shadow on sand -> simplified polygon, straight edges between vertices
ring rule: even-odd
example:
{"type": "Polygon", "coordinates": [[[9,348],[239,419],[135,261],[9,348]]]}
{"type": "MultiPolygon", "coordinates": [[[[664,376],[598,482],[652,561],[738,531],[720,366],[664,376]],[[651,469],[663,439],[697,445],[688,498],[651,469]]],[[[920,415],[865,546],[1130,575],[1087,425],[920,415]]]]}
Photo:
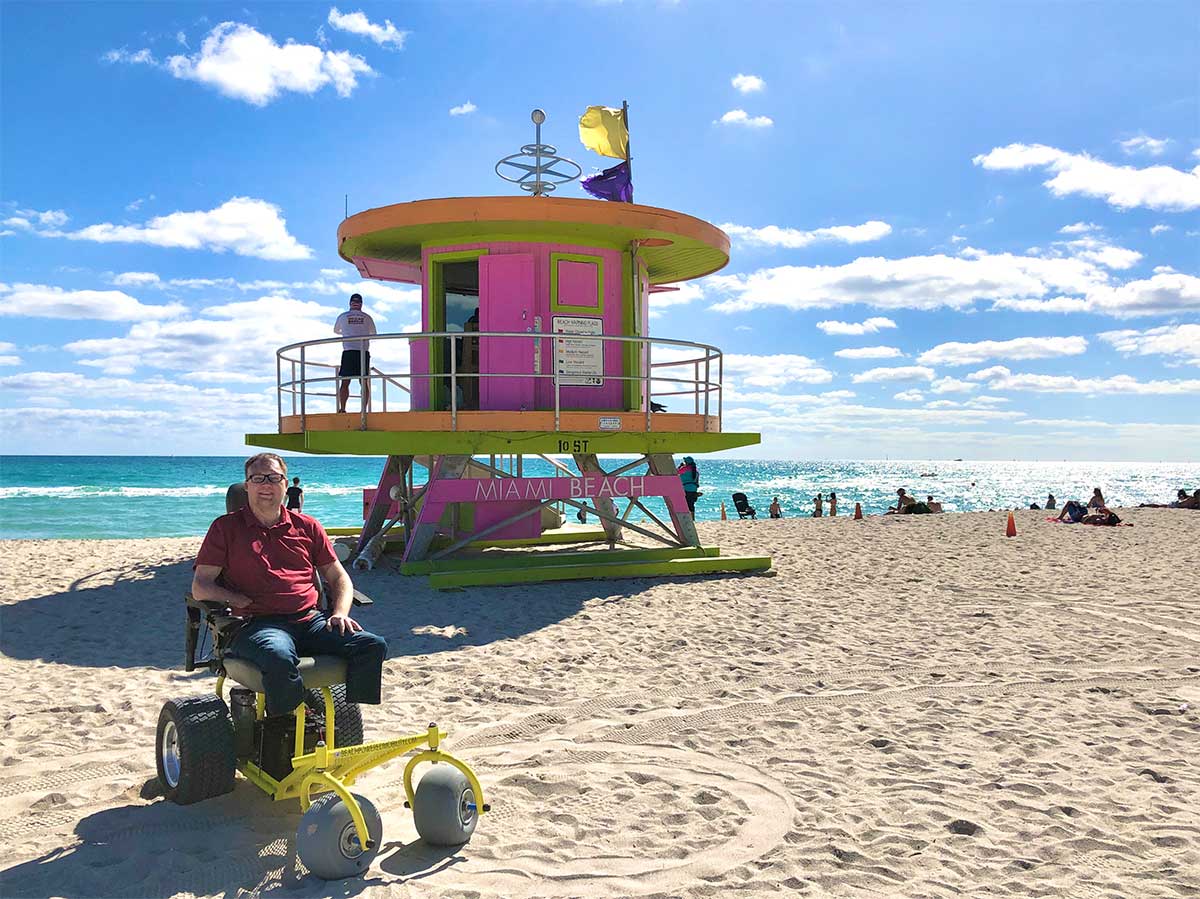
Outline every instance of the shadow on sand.
{"type": "MultiPolygon", "coordinates": [[[[192,581],[191,559],[158,566],[132,566],[117,572],[99,572],[76,581],[66,591],[33,597],[3,607],[0,651],[15,659],[54,661],[84,667],[100,667],[182,669],[184,653],[184,596],[192,581]],[[113,583],[96,584],[102,578],[113,583]]],[[[485,645],[536,631],[576,614],[586,601],[599,597],[620,598],[642,592],[645,581],[600,582],[578,581],[511,587],[472,588],[461,592],[432,591],[424,577],[405,577],[386,567],[371,572],[352,572],[355,586],[374,599],[374,606],[355,609],[354,616],[368,629],[387,638],[390,658],[452,651],[460,647],[485,645]]]]}
{"type": "MultiPolygon", "coordinates": [[[[107,809],[82,818],[74,828],[79,844],[55,850],[0,872],[0,894],[6,898],[59,896],[65,899],[107,899],[111,897],[154,897],[180,894],[237,896],[247,892],[257,895],[286,895],[290,897],[352,897],[381,882],[377,875],[327,882],[305,872],[295,856],[295,834],[301,816],[297,802],[277,803],[243,780],[232,793],[191,806],[178,806],[168,801],[107,809]]],[[[459,847],[433,847],[419,840],[407,844],[386,839],[374,866],[401,880],[420,879],[446,869],[464,859],[459,847]]],[[[143,797],[159,794],[157,778],[144,785],[143,797]]]]}

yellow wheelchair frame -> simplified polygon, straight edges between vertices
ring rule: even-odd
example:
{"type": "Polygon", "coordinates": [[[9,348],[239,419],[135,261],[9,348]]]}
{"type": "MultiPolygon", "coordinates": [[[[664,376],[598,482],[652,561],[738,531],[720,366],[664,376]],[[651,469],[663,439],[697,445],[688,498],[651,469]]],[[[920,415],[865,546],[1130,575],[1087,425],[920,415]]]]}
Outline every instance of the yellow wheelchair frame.
{"type": "MultiPolygon", "coordinates": [[[[412,809],[415,799],[412,777],[415,767],[422,762],[445,763],[459,770],[466,778],[474,794],[477,816],[490,810],[477,777],[467,764],[438,748],[445,735],[434,722],[421,734],[339,748],[336,741],[334,697],[329,686],[320,686],[325,708],[325,740],[317,743],[314,752],[304,752],[306,706],[303,702],[295,709],[296,727],[292,772],[278,781],[251,760],[239,760],[237,767],[246,778],[277,801],[299,798],[302,812],[309,811],[313,790],[325,789],[336,793],[345,804],[354,823],[360,844],[366,850],[374,849],[360,804],[348,788],[364,773],[422,746],[428,748],[409,759],[402,774],[407,807],[412,809]]],[[[265,693],[256,693],[256,718],[261,721],[265,714],[265,693]]],[[[224,692],[225,673],[217,677],[215,692],[223,702],[227,702],[224,692]]]]}

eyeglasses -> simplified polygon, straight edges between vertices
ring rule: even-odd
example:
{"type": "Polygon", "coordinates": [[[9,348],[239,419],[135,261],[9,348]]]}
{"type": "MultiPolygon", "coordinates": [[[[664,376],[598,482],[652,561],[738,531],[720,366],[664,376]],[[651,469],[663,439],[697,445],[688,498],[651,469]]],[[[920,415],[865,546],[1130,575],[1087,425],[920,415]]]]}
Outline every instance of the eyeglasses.
{"type": "Polygon", "coordinates": [[[286,480],[286,474],[255,474],[247,477],[246,482],[254,484],[261,484],[266,483],[277,484],[286,480]]]}

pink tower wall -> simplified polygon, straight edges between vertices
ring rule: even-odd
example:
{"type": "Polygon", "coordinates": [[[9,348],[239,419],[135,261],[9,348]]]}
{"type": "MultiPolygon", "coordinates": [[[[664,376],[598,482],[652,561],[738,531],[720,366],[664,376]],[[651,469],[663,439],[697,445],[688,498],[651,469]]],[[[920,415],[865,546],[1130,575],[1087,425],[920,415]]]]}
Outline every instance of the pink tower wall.
{"type": "MultiPolygon", "coordinates": [[[[563,244],[512,242],[494,242],[443,246],[424,250],[422,255],[423,287],[423,330],[433,330],[429,317],[428,276],[432,256],[444,253],[481,249],[487,250],[487,255],[526,254],[532,255],[534,295],[533,315],[541,317],[541,331],[550,335],[553,315],[594,315],[585,309],[553,313],[550,308],[550,261],[552,252],[601,257],[603,270],[603,311],[599,315],[605,335],[624,335],[623,320],[621,252],[613,250],[563,244]]],[[[604,349],[604,383],[601,387],[567,386],[561,387],[560,402],[563,409],[623,410],[623,382],[613,377],[623,375],[622,342],[610,342],[604,349]]],[[[550,409],[555,404],[551,379],[538,379],[533,389],[535,408],[550,409]]],[[[411,363],[414,374],[428,372],[428,348],[423,340],[412,344],[411,363]]],[[[550,336],[541,342],[541,372],[548,374],[554,371],[554,344],[550,336]]],[[[428,391],[415,382],[412,409],[426,409],[428,391]]],[[[518,361],[514,359],[509,364],[507,370],[518,361]]]]}

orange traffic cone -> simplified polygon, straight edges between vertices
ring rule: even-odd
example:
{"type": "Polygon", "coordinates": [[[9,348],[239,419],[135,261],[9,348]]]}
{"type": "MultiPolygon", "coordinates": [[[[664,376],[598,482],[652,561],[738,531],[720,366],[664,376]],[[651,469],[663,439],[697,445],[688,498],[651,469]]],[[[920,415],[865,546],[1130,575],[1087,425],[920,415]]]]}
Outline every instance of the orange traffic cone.
{"type": "Polygon", "coordinates": [[[727,521],[727,514],[725,504],[723,501],[720,504],[720,520],[727,521]]]}
{"type": "Polygon", "coordinates": [[[1016,528],[1014,514],[1009,512],[1006,529],[1006,536],[1011,538],[1016,536],[1016,528]]]}
{"type": "Polygon", "coordinates": [[[862,520],[863,516],[860,502],[856,502],[854,511],[853,520],[862,520]]]}

